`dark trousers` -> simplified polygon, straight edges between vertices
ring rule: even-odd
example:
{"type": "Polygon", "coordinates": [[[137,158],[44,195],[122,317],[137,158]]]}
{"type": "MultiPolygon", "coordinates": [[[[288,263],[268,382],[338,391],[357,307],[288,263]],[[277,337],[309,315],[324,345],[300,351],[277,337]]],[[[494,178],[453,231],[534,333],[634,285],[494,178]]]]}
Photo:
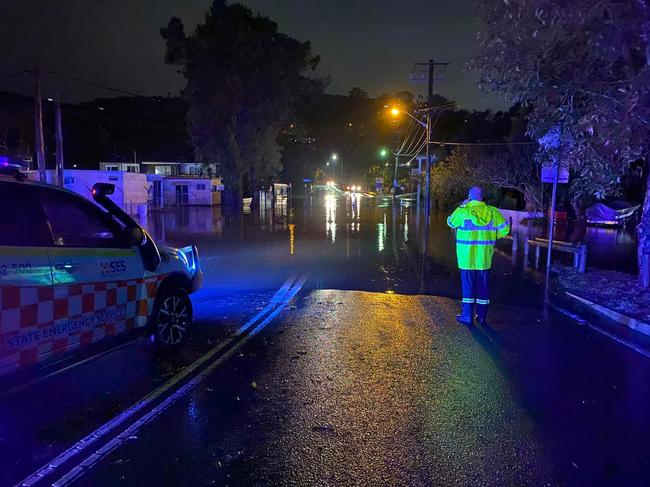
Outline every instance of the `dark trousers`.
{"type": "Polygon", "coordinates": [[[460,270],[461,274],[462,294],[462,317],[467,320],[471,320],[473,316],[473,308],[476,303],[476,314],[478,319],[484,320],[487,314],[487,310],[489,303],[489,270],[460,270]]]}

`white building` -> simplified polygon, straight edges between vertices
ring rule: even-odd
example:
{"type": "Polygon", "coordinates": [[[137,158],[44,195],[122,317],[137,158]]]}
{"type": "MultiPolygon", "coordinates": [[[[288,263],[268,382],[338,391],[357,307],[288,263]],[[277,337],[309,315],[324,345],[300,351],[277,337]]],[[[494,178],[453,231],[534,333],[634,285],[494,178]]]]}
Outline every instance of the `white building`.
{"type": "Polygon", "coordinates": [[[168,176],[162,176],[154,174],[147,175],[151,188],[150,196],[153,206],[161,207],[165,206],[182,205],[216,206],[221,204],[221,193],[223,190],[222,180],[216,177],[168,176]]]}
{"type": "MultiPolygon", "coordinates": [[[[98,170],[64,169],[64,187],[92,200],[92,186],[97,182],[115,184],[115,193],[109,197],[128,214],[135,215],[142,211],[141,207],[144,205],[145,211],[148,200],[149,185],[146,175],[138,173],[108,170],[98,170]]],[[[56,184],[55,170],[46,170],[47,183],[56,184]]],[[[28,171],[28,179],[38,180],[38,171],[28,171]]]]}
{"type": "Polygon", "coordinates": [[[142,172],[138,163],[136,162],[100,162],[99,164],[100,170],[107,171],[119,171],[137,173],[142,172]]]}
{"type": "Polygon", "coordinates": [[[140,173],[145,176],[148,183],[148,201],[151,206],[159,208],[172,205],[188,205],[215,206],[221,204],[221,193],[223,187],[221,178],[217,177],[217,168],[215,164],[206,165],[195,162],[161,161],[144,161],[139,163],[133,162],[99,162],[100,168],[105,171],[110,171],[116,174],[124,172],[129,174],[140,173]]]}

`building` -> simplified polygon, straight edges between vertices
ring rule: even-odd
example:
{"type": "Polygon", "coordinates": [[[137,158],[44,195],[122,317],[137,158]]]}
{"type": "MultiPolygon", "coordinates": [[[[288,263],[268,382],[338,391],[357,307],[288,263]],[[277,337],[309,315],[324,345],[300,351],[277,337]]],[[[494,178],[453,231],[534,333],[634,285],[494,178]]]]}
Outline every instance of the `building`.
{"type": "Polygon", "coordinates": [[[151,188],[150,195],[151,206],[160,207],[178,205],[221,206],[221,194],[223,187],[221,178],[216,177],[198,176],[163,176],[156,174],[148,174],[147,178],[151,188]]]}
{"type": "Polygon", "coordinates": [[[151,207],[161,208],[172,205],[189,205],[212,206],[221,205],[221,192],[223,188],[221,177],[217,177],[217,164],[206,165],[195,162],[165,161],[144,161],[139,163],[135,162],[100,162],[100,169],[105,171],[139,173],[146,177],[149,187],[148,201],[151,207]]]}
{"type": "Polygon", "coordinates": [[[141,163],[142,172],[148,174],[154,174],[164,176],[191,176],[216,177],[218,174],[217,168],[215,164],[205,165],[195,162],[149,162],[145,161],[141,163]]]}
{"type": "Polygon", "coordinates": [[[119,171],[136,173],[140,173],[140,167],[139,163],[135,162],[100,162],[99,164],[100,170],[107,171],[119,171]]]}
{"type": "MultiPolygon", "coordinates": [[[[115,184],[115,193],[109,197],[126,212],[132,215],[138,215],[146,210],[148,200],[149,186],[146,175],[132,172],[103,170],[64,169],[64,187],[92,200],[92,187],[96,182],[115,184]]],[[[56,184],[56,172],[50,169],[46,171],[47,183],[56,184]]],[[[38,171],[27,171],[29,179],[38,180],[38,171]]]]}

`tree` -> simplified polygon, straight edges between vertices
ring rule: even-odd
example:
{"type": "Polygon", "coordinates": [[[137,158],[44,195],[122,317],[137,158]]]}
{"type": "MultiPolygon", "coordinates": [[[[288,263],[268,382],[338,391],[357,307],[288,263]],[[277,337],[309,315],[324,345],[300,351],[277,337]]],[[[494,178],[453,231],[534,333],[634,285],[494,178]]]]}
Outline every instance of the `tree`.
{"type": "Polygon", "coordinates": [[[544,207],[544,191],[535,162],[535,148],[527,146],[467,147],[461,146],[453,151],[442,163],[433,167],[431,176],[432,184],[432,193],[443,206],[459,202],[458,197],[466,193],[469,187],[478,184],[487,186],[494,190],[501,189],[511,189],[519,192],[523,195],[527,211],[542,211],[544,207]]]}
{"type": "MultiPolygon", "coordinates": [[[[646,0],[574,0],[570,2],[562,0],[478,0],[478,9],[481,25],[479,48],[474,67],[480,71],[480,82],[484,87],[531,106],[529,134],[536,139],[556,125],[570,135],[571,143],[561,146],[562,157],[572,163],[575,177],[571,187],[574,197],[590,193],[602,198],[615,194],[618,189],[618,181],[628,166],[639,159],[648,160],[648,142],[650,134],[650,13],[646,0]]],[[[640,273],[647,285],[650,274],[647,263],[650,258],[650,185],[648,183],[642,220],[638,228],[640,273]]]]}
{"type": "Polygon", "coordinates": [[[278,31],[277,24],[266,17],[252,14],[251,10],[239,4],[226,5],[225,0],[214,0],[202,24],[198,25],[192,35],[186,35],[181,19],[172,18],[161,34],[167,45],[166,63],[179,66],[188,83],[182,93],[189,106],[187,116],[189,137],[197,159],[205,163],[219,162],[226,189],[226,205],[241,206],[243,179],[247,174],[255,189],[259,182],[277,173],[281,168],[280,160],[281,154],[277,139],[301,99],[320,91],[324,88],[322,80],[308,78],[303,74],[317,67],[320,58],[312,54],[310,42],[300,42],[278,31]]]}
{"type": "Polygon", "coordinates": [[[323,169],[331,176],[334,172],[348,183],[357,182],[372,163],[377,162],[379,149],[383,147],[394,147],[394,129],[385,117],[381,116],[389,99],[384,97],[371,98],[360,88],[355,88],[346,96],[325,94],[319,97],[311,104],[302,105],[296,115],[296,120],[284,133],[282,139],[283,152],[282,161],[287,170],[283,176],[297,182],[298,177],[312,177],[316,167],[323,169]],[[339,156],[336,165],[324,166],[334,152],[339,156]]]}
{"type": "Polygon", "coordinates": [[[368,99],[368,92],[365,90],[359,87],[353,87],[349,92],[348,97],[351,98],[368,99]]]}

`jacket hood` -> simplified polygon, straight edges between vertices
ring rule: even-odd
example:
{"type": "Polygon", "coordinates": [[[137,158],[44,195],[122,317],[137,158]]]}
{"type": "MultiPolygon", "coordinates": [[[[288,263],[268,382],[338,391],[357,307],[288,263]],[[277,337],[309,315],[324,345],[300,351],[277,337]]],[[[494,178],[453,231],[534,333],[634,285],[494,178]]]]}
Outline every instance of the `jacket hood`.
{"type": "Polygon", "coordinates": [[[473,224],[479,226],[483,226],[488,225],[492,221],[493,217],[490,207],[486,205],[483,201],[470,201],[466,206],[467,212],[473,224]]]}

